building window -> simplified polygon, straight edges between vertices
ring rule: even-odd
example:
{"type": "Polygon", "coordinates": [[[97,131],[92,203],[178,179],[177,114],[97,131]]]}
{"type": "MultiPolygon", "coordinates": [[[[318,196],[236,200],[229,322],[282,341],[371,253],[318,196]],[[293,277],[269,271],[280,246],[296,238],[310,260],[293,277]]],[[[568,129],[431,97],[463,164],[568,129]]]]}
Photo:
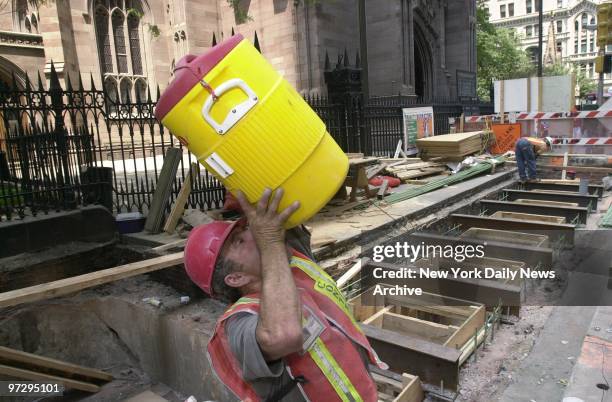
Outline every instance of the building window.
{"type": "Polygon", "coordinates": [[[526,0],[526,13],[528,14],[533,12],[533,0],[526,0]]]}
{"type": "Polygon", "coordinates": [[[505,18],[506,16],[506,5],[500,5],[500,18],[505,18]]]}
{"type": "Polygon", "coordinates": [[[562,20],[558,20],[557,22],[556,20],[556,27],[557,33],[559,33],[563,32],[563,22],[562,20]]]}
{"type": "Polygon", "coordinates": [[[581,24],[583,28],[587,25],[588,21],[588,17],[586,13],[583,13],[581,17],[581,24]]]}
{"type": "MultiPolygon", "coordinates": [[[[104,85],[111,101],[120,102],[135,101],[135,92],[142,92],[142,85],[146,85],[146,78],[142,77],[145,73],[143,68],[142,35],[143,31],[141,19],[144,15],[139,0],[95,0],[94,20],[98,54],[101,70],[104,80],[104,85]]],[[[111,108],[110,112],[117,111],[116,109],[111,108]]]]}
{"type": "Polygon", "coordinates": [[[589,63],[589,77],[593,78],[594,74],[594,63],[589,63]]]}
{"type": "Polygon", "coordinates": [[[37,34],[39,33],[38,24],[38,11],[37,2],[33,1],[21,0],[17,0],[15,8],[16,6],[15,12],[17,16],[17,20],[16,23],[18,24],[15,30],[19,32],[24,32],[37,34]]]}
{"type": "Polygon", "coordinates": [[[530,26],[526,26],[525,29],[526,37],[532,37],[533,35],[533,26],[529,25],[530,26]]]}
{"type": "Polygon", "coordinates": [[[508,6],[508,15],[509,17],[513,17],[514,15],[514,3],[509,3],[508,6]]]}
{"type": "Polygon", "coordinates": [[[590,42],[589,46],[590,50],[588,51],[593,52],[595,51],[595,37],[593,33],[590,38],[590,42]]]}
{"type": "Polygon", "coordinates": [[[542,0],[535,0],[535,12],[539,12],[541,1],[542,0]]]}
{"type": "Polygon", "coordinates": [[[579,23],[578,19],[576,19],[574,25],[574,30],[577,31],[578,31],[579,27],[579,23]]]}
{"type": "Polygon", "coordinates": [[[557,41],[556,44],[557,52],[561,57],[562,53],[562,41],[557,41]]]}
{"type": "Polygon", "coordinates": [[[563,0],[558,0],[557,3],[557,8],[563,8],[563,0]]]}
{"type": "Polygon", "coordinates": [[[575,39],[574,44],[574,54],[578,54],[578,47],[579,47],[578,43],[578,39],[575,39]]]}
{"type": "Polygon", "coordinates": [[[587,40],[586,38],[582,38],[581,41],[581,45],[580,52],[583,53],[587,53],[587,40]]]}

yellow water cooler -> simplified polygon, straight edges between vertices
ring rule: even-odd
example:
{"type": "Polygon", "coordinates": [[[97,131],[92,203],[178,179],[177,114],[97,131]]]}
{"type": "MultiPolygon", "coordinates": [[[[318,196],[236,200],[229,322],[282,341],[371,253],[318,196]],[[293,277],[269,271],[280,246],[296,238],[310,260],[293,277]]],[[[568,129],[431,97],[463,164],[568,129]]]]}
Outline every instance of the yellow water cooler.
{"type": "Polygon", "coordinates": [[[200,56],[186,55],[176,66],[174,79],[159,99],[155,112],[156,118],[176,136],[212,174],[216,176],[231,193],[241,190],[252,203],[258,200],[266,187],[274,190],[282,187],[285,192],[280,211],[298,199],[302,206],[295,212],[285,227],[289,228],[304,222],[318,212],[333,196],[344,182],[348,168],[348,159],[327,131],[324,123],[295,90],[242,35],[235,35],[200,56]]]}

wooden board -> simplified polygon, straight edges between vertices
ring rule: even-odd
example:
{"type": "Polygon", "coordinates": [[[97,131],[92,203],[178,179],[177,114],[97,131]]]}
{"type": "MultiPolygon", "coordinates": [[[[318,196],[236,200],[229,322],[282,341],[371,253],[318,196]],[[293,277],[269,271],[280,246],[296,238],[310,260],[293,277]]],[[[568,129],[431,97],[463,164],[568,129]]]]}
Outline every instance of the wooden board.
{"type": "Polygon", "coordinates": [[[504,218],[526,220],[554,223],[565,223],[565,217],[550,216],[533,214],[523,213],[510,212],[506,211],[498,211],[491,215],[491,217],[498,218],[504,218]]]}
{"type": "Polygon", "coordinates": [[[113,376],[105,372],[98,370],[62,361],[25,352],[18,350],[0,346],[0,360],[6,365],[8,361],[12,367],[15,363],[24,363],[30,366],[35,366],[39,370],[46,370],[59,371],[66,374],[71,377],[76,376],[86,379],[91,379],[104,381],[108,382],[113,380],[113,376]]]}
{"type": "Polygon", "coordinates": [[[53,382],[62,383],[67,388],[75,389],[94,393],[99,391],[100,387],[97,385],[85,382],[52,375],[35,372],[30,370],[26,370],[0,364],[0,375],[4,375],[20,379],[41,382],[53,382]]]}
{"type": "Polygon", "coordinates": [[[189,174],[185,178],[175,202],[175,203],[168,217],[164,226],[164,231],[169,234],[174,233],[179,219],[183,215],[187,201],[191,192],[191,188],[192,176],[197,175],[197,164],[192,162],[189,174]]]}
{"type": "Polygon", "coordinates": [[[563,202],[553,201],[542,200],[532,199],[515,199],[514,202],[526,204],[540,205],[560,207],[578,207],[578,203],[563,202]]]}
{"type": "Polygon", "coordinates": [[[391,377],[392,373],[387,374],[384,372],[381,374],[372,371],[371,375],[376,384],[379,395],[378,402],[422,402],[424,399],[424,395],[420,379],[416,376],[404,373],[401,377],[401,381],[391,377]]]}
{"type": "Polygon", "coordinates": [[[164,214],[172,192],[172,188],[176,175],[177,170],[182,157],[182,149],[170,147],[166,151],[162,168],[159,176],[145,223],[145,230],[154,233],[158,233],[162,230],[164,214]]]}
{"type": "Polygon", "coordinates": [[[121,279],[146,273],[177,265],[182,264],[183,260],[183,251],[154,258],[136,262],[112,268],[34,286],[2,293],[0,293],[0,308],[56,297],[72,293],[88,288],[115,281],[121,279]]]}
{"type": "Polygon", "coordinates": [[[439,156],[448,157],[459,157],[477,153],[483,149],[486,144],[483,143],[484,139],[484,134],[481,130],[477,132],[460,133],[434,136],[417,140],[417,147],[422,154],[428,157],[435,157],[439,156]]]}
{"type": "Polygon", "coordinates": [[[519,232],[507,230],[500,230],[472,227],[458,236],[461,238],[474,239],[488,241],[492,241],[522,245],[531,245],[539,247],[549,247],[549,240],[548,236],[536,234],[519,232]]]}

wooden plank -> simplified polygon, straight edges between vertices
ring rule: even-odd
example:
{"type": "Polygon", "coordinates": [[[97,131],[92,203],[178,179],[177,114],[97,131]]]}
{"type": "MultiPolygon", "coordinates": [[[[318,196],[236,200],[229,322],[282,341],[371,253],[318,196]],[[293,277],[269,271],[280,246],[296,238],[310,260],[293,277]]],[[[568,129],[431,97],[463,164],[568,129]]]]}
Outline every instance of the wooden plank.
{"type": "Polygon", "coordinates": [[[169,250],[175,248],[182,248],[186,245],[187,239],[181,239],[176,241],[158,246],[157,247],[153,247],[151,250],[159,252],[169,250]]]}
{"type": "Polygon", "coordinates": [[[387,306],[377,311],[371,316],[362,321],[364,322],[362,323],[380,327],[381,327],[382,322],[382,318],[384,314],[392,310],[396,306],[387,306]]]}
{"type": "Polygon", "coordinates": [[[175,203],[168,217],[164,226],[164,232],[171,234],[175,231],[178,221],[183,214],[191,191],[191,187],[192,175],[197,175],[197,164],[192,162],[189,174],[185,178],[175,202],[175,203]]]}
{"type": "Polygon", "coordinates": [[[154,258],[136,262],[112,268],[34,286],[2,293],[0,293],[0,308],[12,306],[23,303],[37,301],[60,296],[76,292],[88,288],[130,277],[158,270],[177,265],[182,264],[183,260],[183,251],[154,258]]]}
{"type": "Polygon", "coordinates": [[[350,268],[336,281],[338,289],[343,287],[354,277],[361,271],[362,265],[362,260],[361,258],[350,268]]]}
{"type": "Polygon", "coordinates": [[[568,160],[568,152],[565,152],[564,155],[563,164],[563,168],[561,178],[563,180],[567,179],[566,178],[566,171],[568,160]]]}
{"type": "Polygon", "coordinates": [[[164,213],[172,191],[172,186],[174,182],[179,164],[182,157],[182,149],[170,147],[166,151],[162,168],[159,176],[145,223],[145,230],[154,233],[159,233],[162,229],[164,213]]]}
{"type": "Polygon", "coordinates": [[[394,401],[395,402],[422,402],[424,399],[424,395],[420,380],[418,376],[416,376],[404,373],[403,375],[403,384],[404,388],[394,401]]]}
{"type": "Polygon", "coordinates": [[[16,362],[25,363],[29,365],[37,366],[37,368],[51,369],[61,371],[73,375],[106,381],[108,382],[113,380],[113,376],[103,371],[98,370],[66,362],[59,360],[41,356],[1,346],[0,347],[0,360],[8,360],[12,362],[16,362]]]}
{"type": "MultiPolygon", "coordinates": [[[[586,223],[588,213],[588,209],[583,207],[560,207],[547,205],[527,204],[512,202],[489,200],[480,200],[479,203],[482,211],[483,209],[488,215],[498,211],[504,211],[544,215],[555,216],[564,216],[567,222],[571,222],[586,223]]],[[[551,226],[550,230],[555,230],[551,226]]],[[[506,228],[510,230],[514,229],[506,228]]]]}
{"type": "Polygon", "coordinates": [[[459,348],[466,344],[476,333],[478,329],[484,326],[486,317],[486,311],[484,306],[474,307],[474,312],[460,327],[446,342],[444,345],[459,348]]]}
{"type": "Polygon", "coordinates": [[[0,374],[21,379],[42,382],[53,382],[62,383],[67,388],[75,389],[94,393],[99,391],[100,387],[94,384],[66,378],[36,372],[28,370],[21,369],[0,364],[0,374]]]}
{"type": "Polygon", "coordinates": [[[503,192],[507,201],[514,201],[520,199],[528,199],[575,203],[582,207],[589,207],[593,210],[597,210],[598,199],[598,195],[582,195],[578,193],[562,192],[557,192],[549,190],[540,190],[528,191],[513,189],[504,189],[503,192]]]}

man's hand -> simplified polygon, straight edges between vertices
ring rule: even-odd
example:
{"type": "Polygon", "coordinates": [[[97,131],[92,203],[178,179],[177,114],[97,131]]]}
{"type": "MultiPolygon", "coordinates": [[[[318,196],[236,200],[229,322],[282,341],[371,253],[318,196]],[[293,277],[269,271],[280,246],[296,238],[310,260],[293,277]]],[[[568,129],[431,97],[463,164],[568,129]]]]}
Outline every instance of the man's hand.
{"type": "Polygon", "coordinates": [[[256,206],[252,206],[248,201],[243,193],[238,191],[236,196],[248,220],[250,229],[260,251],[264,250],[272,244],[284,244],[285,240],[285,232],[283,225],[292,214],[299,208],[300,204],[297,200],[280,213],[277,211],[284,192],[282,188],[279,188],[270,202],[270,198],[272,191],[266,188],[256,206]]]}
{"type": "Polygon", "coordinates": [[[285,232],[283,225],[291,215],[299,206],[299,202],[295,202],[281,212],[276,212],[283,194],[283,189],[278,189],[273,199],[269,202],[272,191],[267,188],[255,207],[249,204],[245,196],[241,192],[237,192],[237,198],[249,222],[249,228],[260,252],[262,280],[260,301],[260,310],[256,332],[257,343],[267,361],[273,361],[301,350],[303,342],[301,320],[301,305],[289,264],[285,242],[285,232]]]}

